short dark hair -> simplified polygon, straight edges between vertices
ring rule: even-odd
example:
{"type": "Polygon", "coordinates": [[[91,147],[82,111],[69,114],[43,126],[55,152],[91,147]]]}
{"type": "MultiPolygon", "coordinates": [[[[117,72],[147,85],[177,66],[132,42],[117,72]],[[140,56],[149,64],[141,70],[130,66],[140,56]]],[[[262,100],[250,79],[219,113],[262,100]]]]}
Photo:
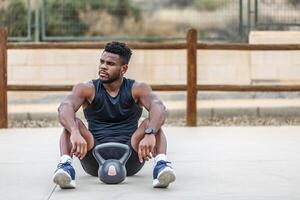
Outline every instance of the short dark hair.
{"type": "Polygon", "coordinates": [[[104,46],[104,51],[115,54],[119,55],[121,59],[122,59],[124,64],[128,64],[130,60],[132,53],[131,49],[124,43],[113,41],[114,42],[107,43],[105,47],[104,46]]]}

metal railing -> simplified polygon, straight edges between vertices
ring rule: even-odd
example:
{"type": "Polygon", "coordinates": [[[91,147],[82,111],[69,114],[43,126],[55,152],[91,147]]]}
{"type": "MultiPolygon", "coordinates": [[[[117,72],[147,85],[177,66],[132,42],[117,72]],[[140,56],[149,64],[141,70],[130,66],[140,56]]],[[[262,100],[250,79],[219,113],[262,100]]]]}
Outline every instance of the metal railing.
{"type": "Polygon", "coordinates": [[[240,41],[242,36],[241,33],[241,0],[216,0],[206,1],[200,0],[172,1],[166,2],[144,0],[139,2],[128,0],[113,0],[107,3],[96,0],[90,0],[82,1],[78,0],[70,1],[53,1],[41,0],[41,37],[43,41],[88,41],[95,40],[99,41],[108,40],[147,41],[155,42],[164,41],[185,40],[186,26],[194,26],[202,36],[201,39],[211,40],[240,41]],[[173,18],[178,19],[165,22],[165,18],[161,20],[152,18],[153,16],[166,15],[162,12],[168,12],[171,10],[173,18]],[[94,13],[98,18],[97,23],[91,22],[91,18],[88,13],[94,13]],[[65,20],[53,20],[54,15],[58,15],[65,20]],[[202,11],[205,17],[201,17],[202,11]],[[181,13],[185,10],[186,15],[181,13]],[[79,17],[79,13],[84,17],[79,17]],[[59,6],[59,9],[53,9],[59,6]],[[166,31],[166,25],[169,29],[166,31]]]}
{"type": "Polygon", "coordinates": [[[275,30],[300,29],[300,2],[296,0],[195,0],[152,1],[144,0],[137,1],[127,0],[113,0],[109,1],[89,0],[67,0],[63,1],[57,0],[2,0],[0,7],[0,26],[8,27],[8,41],[97,41],[118,40],[151,42],[168,41],[185,41],[186,27],[194,27],[201,36],[201,40],[209,41],[242,42],[247,41],[248,33],[252,30],[275,30]]]}
{"type": "MultiPolygon", "coordinates": [[[[197,31],[194,29],[190,29],[187,34],[185,43],[128,43],[129,46],[134,49],[173,49],[187,49],[187,83],[179,85],[152,85],[152,88],[157,91],[187,91],[187,99],[186,122],[187,126],[197,126],[197,107],[196,103],[197,99],[197,91],[240,91],[245,92],[254,91],[275,92],[284,91],[300,91],[300,85],[197,85],[197,49],[216,50],[239,50],[262,51],[266,50],[270,51],[287,50],[300,50],[300,45],[290,44],[292,45],[266,45],[234,44],[219,44],[197,43],[197,31]]],[[[72,85],[7,85],[7,49],[100,49],[104,47],[105,43],[52,43],[30,44],[26,43],[22,44],[18,43],[15,44],[7,43],[7,34],[4,29],[0,29],[0,109],[0,128],[7,128],[8,124],[7,101],[7,91],[69,91],[72,89],[72,85]]]]}
{"type": "Polygon", "coordinates": [[[260,1],[258,0],[254,0],[254,25],[256,29],[264,30],[273,29],[284,29],[285,27],[292,26],[300,26],[300,11],[299,13],[300,5],[300,1],[294,0],[296,1],[288,0],[290,1],[282,0],[270,0],[267,2],[260,1]]]}

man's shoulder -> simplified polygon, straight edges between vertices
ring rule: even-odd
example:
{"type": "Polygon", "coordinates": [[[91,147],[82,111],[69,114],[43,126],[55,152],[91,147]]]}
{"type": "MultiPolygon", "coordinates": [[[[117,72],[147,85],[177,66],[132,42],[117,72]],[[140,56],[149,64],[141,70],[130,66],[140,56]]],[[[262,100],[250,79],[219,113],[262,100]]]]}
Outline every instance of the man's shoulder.
{"type": "Polygon", "coordinates": [[[132,93],[135,98],[136,99],[140,98],[139,97],[147,95],[152,93],[152,89],[150,85],[144,82],[141,82],[135,81],[132,88],[132,93]]]}
{"type": "Polygon", "coordinates": [[[92,94],[94,92],[95,88],[93,82],[94,81],[85,81],[87,82],[76,83],[78,84],[74,85],[72,91],[75,93],[79,93],[85,96],[89,96],[89,94],[92,94]]]}
{"type": "Polygon", "coordinates": [[[151,86],[148,84],[144,82],[141,82],[134,80],[133,84],[133,88],[137,89],[138,90],[151,89],[151,86]]]}
{"type": "Polygon", "coordinates": [[[89,81],[78,83],[74,85],[74,88],[83,89],[90,89],[94,88],[94,85],[92,80],[90,81],[89,81]]]}

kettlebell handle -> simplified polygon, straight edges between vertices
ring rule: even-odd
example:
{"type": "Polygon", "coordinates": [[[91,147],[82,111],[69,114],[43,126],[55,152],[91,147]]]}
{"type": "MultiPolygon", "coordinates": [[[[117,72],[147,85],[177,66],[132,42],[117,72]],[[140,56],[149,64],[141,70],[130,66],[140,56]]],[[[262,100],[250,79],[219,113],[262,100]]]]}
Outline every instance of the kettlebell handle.
{"type": "Polygon", "coordinates": [[[107,142],[109,143],[105,143],[97,145],[94,149],[93,152],[94,157],[97,159],[100,165],[104,165],[102,164],[106,161],[105,160],[101,155],[99,152],[102,149],[112,147],[121,148],[125,150],[125,152],[124,154],[119,160],[123,166],[126,163],[129,158],[131,154],[131,150],[129,146],[125,144],[114,142],[107,142]]]}

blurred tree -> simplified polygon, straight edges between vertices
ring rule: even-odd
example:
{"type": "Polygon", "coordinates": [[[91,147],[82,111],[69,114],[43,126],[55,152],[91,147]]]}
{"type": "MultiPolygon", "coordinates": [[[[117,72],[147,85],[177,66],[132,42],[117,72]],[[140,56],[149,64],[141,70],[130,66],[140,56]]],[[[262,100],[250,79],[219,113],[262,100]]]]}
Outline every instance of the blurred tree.
{"type": "Polygon", "coordinates": [[[27,32],[28,24],[27,20],[28,15],[27,10],[23,2],[24,1],[16,0],[12,0],[9,4],[7,8],[5,10],[3,9],[0,10],[0,24],[4,24],[3,25],[8,27],[8,34],[9,36],[18,37],[27,36],[27,32]]]}
{"type": "Polygon", "coordinates": [[[46,1],[46,35],[49,36],[78,36],[83,35],[87,27],[80,19],[79,16],[79,11],[76,6],[72,0],[50,0],[46,1]]]}
{"type": "Polygon", "coordinates": [[[5,10],[2,8],[0,8],[0,26],[5,26],[5,10]]]}
{"type": "Polygon", "coordinates": [[[123,26],[125,17],[130,15],[130,2],[127,0],[117,0],[113,1],[110,1],[111,3],[108,8],[108,12],[117,18],[119,28],[123,26]]]}
{"type": "Polygon", "coordinates": [[[201,10],[205,10],[212,11],[216,10],[221,7],[225,5],[225,4],[229,2],[225,0],[222,1],[218,0],[193,0],[193,5],[197,8],[195,9],[201,10]]]}
{"type": "Polygon", "coordinates": [[[288,0],[289,3],[296,7],[296,6],[300,5],[300,0],[288,0]]]}
{"type": "Polygon", "coordinates": [[[226,0],[220,1],[222,0],[168,0],[165,5],[169,7],[172,6],[174,6],[180,8],[192,7],[197,9],[198,10],[204,10],[213,11],[226,4],[227,3],[226,0]]]}
{"type": "Polygon", "coordinates": [[[140,9],[132,5],[130,0],[100,0],[102,1],[97,0],[93,0],[91,1],[83,1],[83,4],[84,2],[86,9],[87,7],[90,9],[96,10],[100,9],[105,10],[116,18],[118,22],[118,26],[121,27],[123,26],[125,18],[128,17],[132,16],[137,21],[140,19],[141,15],[140,9]]]}
{"type": "Polygon", "coordinates": [[[194,0],[167,0],[169,1],[165,4],[168,6],[174,6],[180,8],[184,8],[192,5],[194,0]]]}

